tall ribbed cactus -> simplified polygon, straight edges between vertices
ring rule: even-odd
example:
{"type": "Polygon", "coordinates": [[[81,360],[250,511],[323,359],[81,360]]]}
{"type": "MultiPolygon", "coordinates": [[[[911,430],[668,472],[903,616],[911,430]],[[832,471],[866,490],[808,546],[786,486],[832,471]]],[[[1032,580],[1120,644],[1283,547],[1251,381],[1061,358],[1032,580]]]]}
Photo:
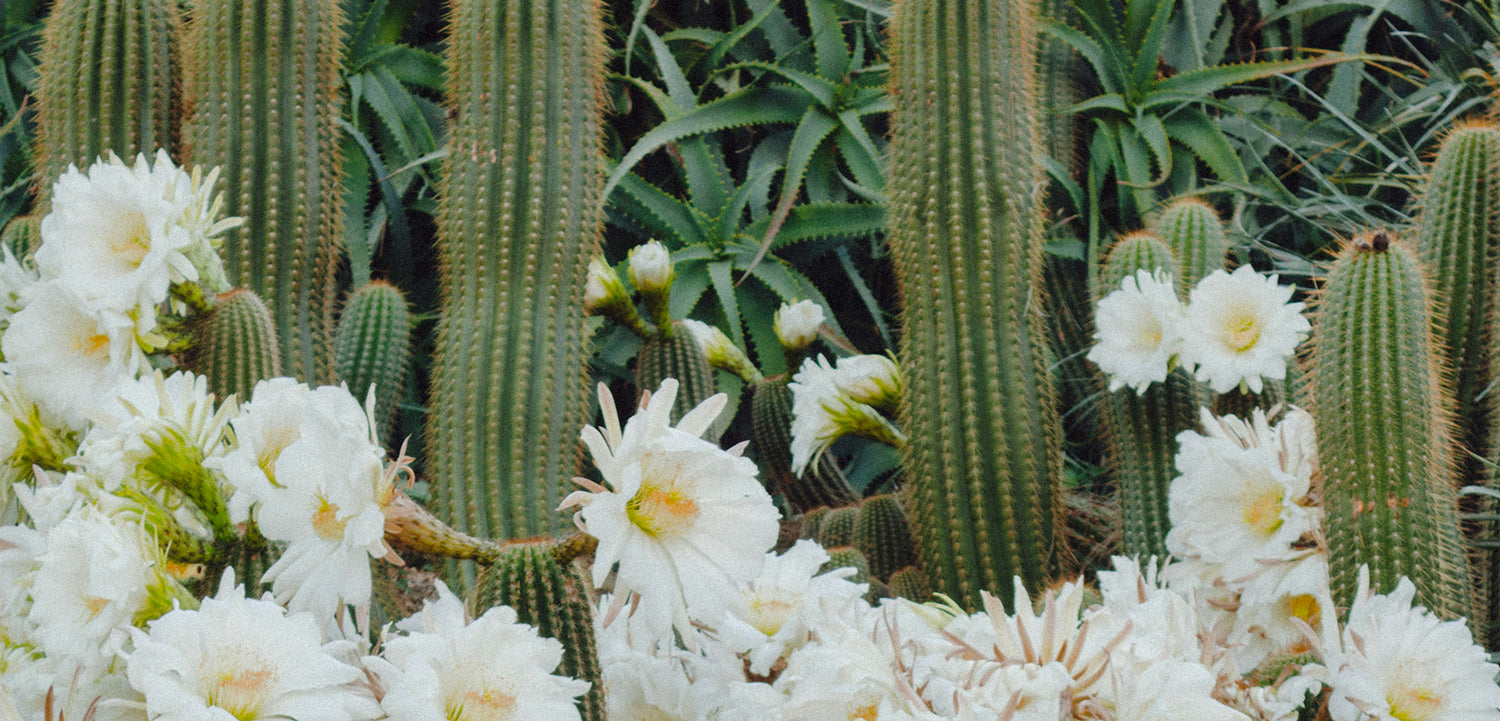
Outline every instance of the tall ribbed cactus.
{"type": "Polygon", "coordinates": [[[477,605],[480,610],[503,604],[515,609],[518,621],[535,626],[540,635],[556,639],[563,644],[564,654],[557,673],[590,682],[590,689],[579,701],[578,706],[582,721],[601,721],[605,718],[604,693],[594,640],[592,607],[588,597],[588,583],[574,567],[557,562],[551,542],[522,542],[506,546],[499,556],[480,578],[476,594],[477,605]]]}
{"type": "Polygon", "coordinates": [[[1369,564],[1372,584],[1382,591],[1394,590],[1399,576],[1410,576],[1417,588],[1416,601],[1446,619],[1469,614],[1469,584],[1457,520],[1448,395],[1440,369],[1442,352],[1433,339],[1430,311],[1431,296],[1415,254],[1382,231],[1356,238],[1341,252],[1323,288],[1312,359],[1313,410],[1318,430],[1330,575],[1335,603],[1347,607],[1355,594],[1359,564],[1369,564]]]}
{"type": "Polygon", "coordinates": [[[385,281],[370,281],[351,293],[340,317],[336,339],[336,361],[339,378],[345,382],[356,398],[363,400],[371,385],[375,386],[376,404],[374,415],[378,426],[377,437],[384,439],[388,437],[399,401],[403,398],[410,356],[410,339],[412,322],[405,297],[398,288],[385,281]]]}
{"type": "MultiPolygon", "coordinates": [[[[1199,407],[1208,401],[1207,389],[1181,368],[1171,371],[1165,382],[1150,385],[1143,394],[1125,387],[1108,394],[1105,404],[1111,467],[1114,475],[1123,525],[1122,553],[1143,558],[1153,555],[1166,558],[1165,538],[1171,526],[1168,514],[1168,489],[1177,473],[1174,460],[1177,448],[1176,436],[1181,430],[1198,428],[1199,407]]],[[[1141,270],[1163,270],[1176,276],[1179,267],[1173,253],[1161,239],[1140,232],[1124,237],[1112,248],[1101,274],[1101,294],[1120,288],[1122,280],[1141,270]]]]}
{"type": "Polygon", "coordinates": [[[910,441],[904,452],[912,521],[923,564],[935,590],[977,606],[981,589],[1004,588],[1016,574],[1031,587],[1041,587],[1058,572],[1063,553],[1060,526],[1061,430],[1045,360],[1040,310],[1041,218],[1035,190],[1041,180],[1034,98],[1035,3],[1022,0],[906,0],[893,8],[891,58],[894,104],[890,153],[890,242],[902,299],[904,334],[900,359],[909,384],[901,416],[910,441]]]}
{"type": "Polygon", "coordinates": [[[340,192],[341,158],[337,120],[343,101],[339,69],[342,58],[341,7],[338,0],[204,0],[194,4],[184,41],[184,100],[188,113],[183,126],[185,153],[194,165],[221,167],[227,215],[245,217],[244,225],[223,235],[222,257],[231,283],[253,289],[269,306],[279,335],[283,371],[305,381],[322,383],[334,380],[333,335],[342,216],[340,192]]]}
{"type": "Polygon", "coordinates": [[[274,323],[265,304],[253,291],[239,287],[219,295],[210,311],[194,320],[190,327],[191,343],[181,360],[184,367],[208,378],[209,388],[219,399],[234,394],[242,402],[248,401],[256,382],[281,375],[280,357],[274,323]]]}
{"type": "Polygon", "coordinates": [[[159,148],[174,152],[177,130],[174,112],[179,103],[173,42],[181,21],[177,0],[58,0],[44,24],[38,82],[38,172],[40,197],[45,207],[52,182],[72,164],[83,169],[111,150],[128,162],[139,152],[151,156],[159,148]]]}
{"type": "Polygon", "coordinates": [[[1211,205],[1195,197],[1184,197],[1171,201],[1154,222],[1153,231],[1171,250],[1179,265],[1178,286],[1179,292],[1185,294],[1202,279],[1214,271],[1224,268],[1228,249],[1228,243],[1222,221],[1211,205]]]}
{"type": "Polygon", "coordinates": [[[588,412],[587,358],[583,302],[587,264],[600,248],[603,72],[607,52],[598,0],[465,0],[452,8],[447,64],[454,113],[437,210],[443,304],[433,365],[427,457],[439,515],[459,530],[487,537],[523,537],[563,528],[568,518],[555,511],[580,461],[579,432],[588,412]]]}

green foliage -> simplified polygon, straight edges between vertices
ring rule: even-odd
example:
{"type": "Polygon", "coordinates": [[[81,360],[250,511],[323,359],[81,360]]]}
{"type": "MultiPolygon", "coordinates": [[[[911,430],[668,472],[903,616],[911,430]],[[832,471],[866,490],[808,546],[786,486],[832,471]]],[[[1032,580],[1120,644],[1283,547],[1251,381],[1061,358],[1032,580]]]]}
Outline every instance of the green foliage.
{"type": "Polygon", "coordinates": [[[763,477],[770,484],[769,491],[782,493],[793,509],[806,513],[821,506],[838,507],[853,505],[859,500],[831,453],[820,453],[800,477],[792,474],[790,449],[793,395],[784,376],[762,381],[751,386],[752,447],[763,477]]]}
{"type": "Polygon", "coordinates": [[[174,152],[177,134],[178,68],[173,44],[181,23],[179,5],[175,0],[61,0],[54,5],[43,30],[38,95],[38,191],[44,201],[50,195],[51,183],[72,165],[83,169],[112,152],[128,162],[139,153],[151,157],[158,148],[174,152]]]}
{"type": "Polygon", "coordinates": [[[561,530],[568,519],[555,511],[578,468],[581,450],[577,435],[588,414],[587,355],[583,301],[587,264],[599,251],[604,40],[600,7],[593,1],[541,2],[507,0],[457,4],[451,18],[447,62],[454,121],[443,166],[438,215],[442,307],[431,373],[431,395],[426,454],[438,515],[460,531],[483,537],[514,538],[561,530]]]}
{"type": "Polygon", "coordinates": [[[1415,254],[1381,230],[1355,239],[1340,255],[1323,288],[1312,359],[1313,413],[1318,428],[1319,452],[1323,476],[1324,522],[1334,602],[1345,608],[1354,599],[1359,565],[1369,564],[1372,586],[1385,593],[1394,589],[1399,576],[1409,576],[1416,586],[1416,601],[1446,619],[1469,615],[1471,610],[1466,561],[1459,536],[1452,450],[1450,397],[1440,371],[1441,354],[1429,326],[1432,297],[1415,254]]]}
{"type": "Polygon", "coordinates": [[[282,375],[278,342],[274,322],[266,305],[253,290],[238,288],[219,295],[208,312],[194,319],[190,328],[190,345],[181,360],[183,366],[208,378],[210,391],[220,398],[226,398],[232,394],[242,401],[248,401],[256,382],[282,375]]]}
{"type": "Polygon", "coordinates": [[[231,283],[252,289],[268,302],[278,332],[284,372],[310,382],[330,382],[334,376],[333,339],[342,223],[340,181],[343,172],[338,123],[343,92],[338,73],[342,53],[341,10],[337,0],[255,0],[251,2],[204,2],[196,5],[188,23],[184,43],[185,155],[196,165],[221,167],[227,215],[245,217],[245,225],[225,233],[221,252],[231,283]]]}
{"type": "Polygon", "coordinates": [[[406,396],[406,383],[409,367],[412,322],[405,297],[397,287],[382,281],[372,281],[355,290],[348,299],[339,320],[335,348],[336,362],[339,378],[346,383],[356,398],[363,400],[368,389],[373,385],[377,396],[374,414],[377,424],[376,435],[383,440],[389,438],[397,404],[406,396]]]}
{"type": "Polygon", "coordinates": [[[564,646],[563,659],[555,673],[590,682],[590,689],[579,701],[580,716],[585,721],[601,721],[605,718],[604,693],[593,630],[593,612],[588,593],[588,580],[573,566],[560,564],[554,557],[550,542],[522,542],[507,545],[499,557],[482,573],[476,589],[476,607],[481,610],[502,604],[514,608],[519,622],[534,626],[541,636],[557,639],[564,646]]]}
{"type": "Polygon", "coordinates": [[[899,5],[891,23],[894,107],[890,159],[890,245],[901,291],[904,343],[899,359],[908,384],[901,422],[909,439],[904,454],[911,518],[923,564],[935,590],[976,607],[981,589],[1003,588],[1016,575],[1030,587],[1042,587],[1060,571],[1064,551],[1061,531],[1061,429],[1046,363],[1040,304],[1033,303],[1041,276],[1041,210],[1035,199],[1040,177],[1033,153],[1038,144],[1034,91],[1034,6],[1022,1],[945,3],[915,0],[899,5]]]}

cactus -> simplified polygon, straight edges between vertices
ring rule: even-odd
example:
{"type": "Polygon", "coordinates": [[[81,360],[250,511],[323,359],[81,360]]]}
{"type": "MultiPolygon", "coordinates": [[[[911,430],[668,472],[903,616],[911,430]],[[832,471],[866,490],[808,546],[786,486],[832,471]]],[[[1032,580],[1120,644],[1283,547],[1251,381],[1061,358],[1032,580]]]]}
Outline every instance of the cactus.
{"type": "Polygon", "coordinates": [[[592,607],[587,594],[587,583],[573,566],[561,564],[554,558],[551,541],[532,541],[509,544],[481,576],[476,589],[476,611],[499,605],[506,605],[515,609],[519,621],[536,627],[540,635],[553,638],[562,643],[565,652],[557,673],[590,682],[590,690],[577,702],[582,721],[604,721],[604,693],[593,633],[592,607]]]}
{"type": "MultiPolygon", "coordinates": [[[[1077,169],[1078,161],[1076,121],[1073,112],[1063,112],[1082,100],[1077,81],[1079,58],[1073,49],[1060,39],[1047,37],[1038,44],[1037,65],[1037,86],[1041,111],[1045,114],[1041,130],[1047,154],[1071,174],[1077,169]]],[[[1069,0],[1041,0],[1040,11],[1043,16],[1060,23],[1075,27],[1077,13],[1069,0]]]]}
{"type": "Polygon", "coordinates": [[[856,573],[847,579],[853,583],[870,583],[869,564],[864,554],[851,546],[843,545],[826,547],[830,560],[824,564],[820,572],[826,572],[843,568],[854,568],[856,573]]]}
{"type": "Polygon", "coordinates": [[[919,603],[927,601],[931,595],[930,587],[924,572],[918,566],[908,566],[891,573],[888,584],[891,597],[905,598],[919,603]]]}
{"type": "MultiPolygon", "coordinates": [[[[1141,394],[1124,387],[1106,395],[1105,408],[1110,466],[1113,473],[1123,521],[1122,553],[1139,557],[1166,557],[1165,539],[1171,525],[1168,515],[1168,489],[1177,472],[1174,461],[1177,448],[1176,435],[1183,430],[1198,428],[1199,409],[1208,399],[1207,389],[1181,368],[1173,370],[1163,383],[1154,383],[1141,394]]],[[[1101,274],[1101,293],[1119,288],[1122,280],[1140,270],[1163,270],[1177,277],[1178,267],[1171,250],[1162,240],[1142,232],[1123,237],[1110,251],[1101,274]]]]}
{"type": "Polygon", "coordinates": [[[399,289],[383,281],[371,281],[353,292],[346,303],[338,325],[335,356],[339,376],[357,398],[363,399],[368,388],[373,384],[376,392],[376,406],[374,416],[378,425],[377,437],[387,439],[392,427],[398,402],[404,397],[410,354],[409,349],[412,323],[405,298],[399,289]]]}
{"type": "Polygon", "coordinates": [[[173,41],[181,22],[179,4],[174,0],[58,0],[44,24],[38,74],[38,190],[41,209],[47,207],[52,183],[72,164],[85,169],[100,157],[112,152],[127,160],[142,152],[149,157],[159,148],[174,151],[177,132],[174,112],[179,102],[173,41]]]}
{"type": "Polygon", "coordinates": [[[822,516],[817,528],[816,535],[816,541],[826,549],[843,546],[852,546],[854,534],[859,513],[859,506],[848,506],[832,509],[822,516]]]}
{"type": "Polygon", "coordinates": [[[245,217],[245,224],[224,234],[221,252],[230,283],[252,289],[265,300],[276,323],[283,371],[307,382],[326,383],[334,380],[333,336],[342,225],[340,130],[336,122],[343,103],[339,69],[342,56],[342,11],[338,0],[216,0],[196,3],[184,39],[184,102],[188,110],[182,129],[186,155],[198,166],[221,166],[227,215],[245,217]]]}
{"type": "MultiPolygon", "coordinates": [[[[673,322],[670,334],[660,333],[645,337],[636,359],[636,387],[643,392],[654,392],[665,378],[675,378],[680,382],[671,417],[679,418],[717,392],[714,370],[710,367],[696,338],[678,322],[673,322]]],[[[710,435],[713,440],[723,431],[728,419],[724,417],[717,422],[710,435]]]]}
{"type": "Polygon", "coordinates": [[[1324,521],[1334,602],[1346,608],[1354,598],[1360,564],[1370,565],[1372,586],[1385,593],[1395,589],[1399,576],[1410,576],[1416,587],[1416,601],[1446,620],[1470,613],[1467,569],[1458,527],[1451,440],[1450,392],[1440,373],[1442,353],[1433,336],[1430,319],[1431,296],[1415,253],[1381,230],[1355,239],[1342,250],[1323,287],[1312,355],[1312,395],[1323,475],[1324,521]]]}
{"type": "Polygon", "coordinates": [[[859,508],[852,537],[853,545],[865,555],[869,563],[870,573],[873,578],[886,580],[897,570],[917,563],[909,526],[900,502],[894,494],[883,494],[866,498],[859,508]]]}
{"type": "Polygon", "coordinates": [[[772,491],[782,493],[793,508],[805,513],[820,506],[840,507],[858,503],[858,498],[831,453],[819,454],[800,478],[792,474],[790,449],[793,396],[786,379],[782,378],[764,380],[751,386],[752,446],[765,478],[774,484],[772,491]]]}
{"type": "Polygon", "coordinates": [[[6,224],[0,234],[0,244],[7,248],[13,253],[15,258],[21,261],[25,264],[30,265],[29,259],[41,242],[40,233],[40,217],[35,215],[28,215],[15,217],[6,224]]]}
{"type": "Polygon", "coordinates": [[[601,228],[603,73],[607,54],[599,3],[595,0],[548,2],[473,0],[455,4],[451,15],[447,62],[455,122],[451,123],[437,216],[443,310],[434,353],[426,458],[439,516],[463,532],[494,537],[523,537],[564,528],[568,517],[555,512],[580,461],[579,431],[589,413],[584,288],[589,259],[599,252],[601,228]]]}
{"type": "Polygon", "coordinates": [[[1224,267],[1229,248],[1222,222],[1213,207],[1196,197],[1184,197],[1171,201],[1156,219],[1153,225],[1154,234],[1162,239],[1179,263],[1178,290],[1184,297],[1200,280],[1213,272],[1224,267]]]}
{"type": "Polygon", "coordinates": [[[910,441],[904,450],[912,522],[923,564],[936,590],[977,608],[980,589],[1003,588],[1019,575],[1028,587],[1044,587],[1059,571],[1064,553],[1061,526],[1061,429],[1045,356],[1041,309],[1041,212],[1034,189],[1042,182],[1034,153],[1039,144],[1034,99],[1035,4],[1021,0],[910,1],[897,4],[891,22],[893,100],[889,192],[890,244],[902,300],[903,340],[901,363],[909,385],[901,419],[910,441]]]}
{"type": "Polygon", "coordinates": [[[268,309],[257,294],[248,289],[238,288],[218,295],[211,310],[193,320],[190,328],[191,344],[181,360],[183,366],[208,378],[210,391],[220,398],[226,398],[232,394],[242,400],[248,400],[255,385],[259,381],[281,375],[277,335],[268,309]]]}

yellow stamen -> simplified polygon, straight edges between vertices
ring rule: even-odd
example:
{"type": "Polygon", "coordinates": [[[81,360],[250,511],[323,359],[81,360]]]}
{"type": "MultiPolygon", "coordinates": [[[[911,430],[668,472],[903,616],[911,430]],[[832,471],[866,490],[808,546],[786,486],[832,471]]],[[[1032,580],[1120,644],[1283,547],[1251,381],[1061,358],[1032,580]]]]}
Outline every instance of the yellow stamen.
{"type": "Polygon", "coordinates": [[[1274,533],[1283,522],[1280,516],[1282,493],[1278,491],[1270,491],[1257,496],[1243,508],[1243,520],[1247,526],[1263,537],[1268,537],[1274,533]]]}
{"type": "Polygon", "coordinates": [[[626,504],[627,516],[631,522],[648,534],[654,536],[678,531],[690,525],[700,512],[699,505],[676,488],[664,489],[652,483],[643,482],[636,494],[626,504]]]}
{"type": "Polygon", "coordinates": [[[319,497],[319,509],[312,516],[312,526],[317,536],[325,541],[338,542],[344,537],[345,521],[339,519],[337,515],[340,508],[335,504],[331,503],[325,498],[319,497]]]}
{"type": "Polygon", "coordinates": [[[1257,319],[1253,314],[1243,312],[1236,315],[1228,325],[1229,332],[1228,341],[1229,348],[1236,352],[1244,352],[1255,346],[1261,331],[1257,319]]]}
{"type": "Polygon", "coordinates": [[[1445,704],[1446,699],[1440,692],[1425,688],[1414,689],[1398,687],[1387,697],[1391,716],[1402,721],[1424,721],[1439,712],[1445,704]]]}

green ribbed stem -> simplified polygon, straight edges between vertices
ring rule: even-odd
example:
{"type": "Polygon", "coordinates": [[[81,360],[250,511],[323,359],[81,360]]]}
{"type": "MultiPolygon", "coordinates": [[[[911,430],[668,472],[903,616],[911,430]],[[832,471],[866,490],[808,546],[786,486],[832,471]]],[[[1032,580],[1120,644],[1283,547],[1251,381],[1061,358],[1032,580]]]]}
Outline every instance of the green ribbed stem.
{"type": "MultiPolygon", "coordinates": [[[[1166,557],[1165,539],[1171,525],[1168,515],[1168,490],[1177,473],[1174,461],[1177,448],[1176,435],[1185,429],[1198,429],[1199,408],[1208,400],[1207,390],[1183,369],[1175,369],[1163,383],[1154,383],[1139,395],[1131,388],[1121,388],[1107,395],[1105,410],[1110,463],[1123,520],[1122,553],[1138,557],[1166,557]]],[[[1158,237],[1138,232],[1120,239],[1109,253],[1100,277],[1102,294],[1118,289],[1125,277],[1133,277],[1140,270],[1162,270],[1177,278],[1179,270],[1172,250],[1158,237]]]]}
{"type": "Polygon", "coordinates": [[[782,493],[794,509],[804,513],[821,506],[836,507],[854,505],[859,499],[831,453],[820,453],[800,478],[792,474],[790,446],[793,396],[784,377],[761,381],[751,386],[752,447],[765,479],[775,484],[771,491],[782,493]]]}
{"type": "Polygon", "coordinates": [[[1183,298],[1202,279],[1216,270],[1223,269],[1229,247],[1222,221],[1211,205],[1195,197],[1185,197],[1171,201],[1155,220],[1153,231],[1171,250],[1179,265],[1178,289],[1183,298]]]}
{"type": "Polygon", "coordinates": [[[817,526],[816,541],[826,549],[843,546],[852,546],[854,542],[854,534],[858,519],[859,511],[859,506],[848,506],[831,509],[823,515],[817,526]]]}
{"type": "MultiPolygon", "coordinates": [[[[1042,115],[1041,132],[1048,155],[1071,173],[1078,169],[1076,114],[1065,110],[1083,100],[1078,85],[1079,56],[1066,42],[1049,36],[1041,39],[1037,56],[1037,87],[1042,115]]],[[[1043,16],[1072,27],[1076,27],[1076,13],[1070,0],[1040,0],[1040,12],[1043,16]]]]}
{"type": "Polygon", "coordinates": [[[219,295],[208,313],[195,319],[191,327],[191,346],[183,356],[182,363],[184,367],[207,377],[210,391],[223,400],[233,393],[241,402],[248,401],[256,382],[281,375],[277,336],[269,311],[258,295],[251,290],[238,288],[219,295]]]}
{"type": "Polygon", "coordinates": [[[270,308],[278,331],[283,371],[311,384],[334,381],[333,335],[342,229],[340,115],[343,106],[341,8],[338,0],[209,0],[196,3],[184,37],[184,94],[189,112],[182,127],[186,154],[196,166],[221,166],[226,215],[245,217],[245,224],[224,234],[221,252],[230,283],[255,290],[270,308]]]}
{"type": "Polygon", "coordinates": [[[84,171],[99,158],[112,151],[128,163],[139,153],[152,156],[158,148],[174,153],[177,136],[175,109],[180,103],[174,75],[178,64],[173,42],[181,22],[176,0],[57,0],[43,26],[37,97],[39,208],[48,207],[52,183],[72,164],[84,171]]]}
{"type": "MultiPolygon", "coordinates": [[[[636,359],[636,386],[640,392],[654,392],[660,387],[662,380],[669,377],[677,379],[679,384],[671,415],[673,419],[678,419],[717,392],[714,370],[709,365],[698,342],[690,332],[675,321],[671,337],[654,334],[644,339],[636,359]]],[[[729,418],[721,416],[710,430],[709,437],[715,441],[727,426],[729,418]]]]}
{"type": "Polygon", "coordinates": [[[869,563],[863,553],[851,546],[841,546],[825,547],[831,559],[820,569],[820,573],[843,568],[854,568],[857,572],[846,580],[854,583],[870,583],[869,563]]]}
{"type": "Polygon", "coordinates": [[[593,613],[587,591],[587,582],[573,565],[560,565],[552,554],[552,541],[533,541],[509,544],[480,577],[476,591],[476,616],[492,606],[505,605],[515,609],[519,621],[534,626],[540,635],[556,639],[563,644],[564,656],[555,673],[590,682],[590,690],[577,702],[582,721],[601,721],[605,718],[604,693],[593,632],[593,613]]]}
{"type": "Polygon", "coordinates": [[[892,573],[888,583],[890,596],[904,598],[920,603],[929,600],[931,596],[931,589],[925,573],[917,566],[907,566],[892,573]]]}
{"type": "Polygon", "coordinates": [[[893,103],[889,182],[890,244],[902,301],[903,341],[899,359],[909,384],[900,422],[910,438],[904,450],[912,522],[924,566],[936,590],[974,608],[980,604],[979,590],[1006,588],[1018,574],[1029,587],[1042,588],[1059,573],[1065,553],[1061,522],[1061,429],[1047,365],[1041,303],[1041,209],[1035,199],[1043,177],[1034,155],[1039,143],[1034,95],[1036,29],[1033,3],[1016,0],[908,0],[895,6],[890,26],[893,103]]]}
{"type": "Polygon", "coordinates": [[[899,500],[894,494],[882,494],[866,498],[860,507],[852,537],[853,545],[863,553],[868,560],[872,577],[886,581],[896,570],[918,563],[908,522],[899,500]]]}
{"type": "Polygon", "coordinates": [[[377,438],[385,439],[389,437],[399,402],[405,397],[407,376],[409,368],[412,322],[405,297],[398,288],[386,282],[377,280],[368,283],[351,294],[340,317],[336,339],[336,362],[339,378],[346,382],[352,395],[363,401],[368,388],[373,384],[376,394],[377,438]]]}
{"type": "Polygon", "coordinates": [[[1412,578],[1417,590],[1416,601],[1446,620],[1470,614],[1468,575],[1458,527],[1451,449],[1450,412],[1439,369],[1440,354],[1431,330],[1430,293],[1415,254],[1382,232],[1358,238],[1341,252],[1323,287],[1312,359],[1314,409],[1324,483],[1324,522],[1334,602],[1346,608],[1355,596],[1359,564],[1370,565],[1372,585],[1382,593],[1394,590],[1400,575],[1412,578]]]}
{"type": "Polygon", "coordinates": [[[462,532],[496,538],[533,536],[570,527],[568,516],[555,511],[580,466],[579,431],[589,416],[587,332],[583,307],[587,262],[600,251],[603,82],[607,52],[599,3],[593,0],[468,0],[451,8],[447,61],[452,113],[437,212],[443,312],[434,353],[426,457],[438,515],[462,532]]]}
{"type": "Polygon", "coordinates": [[[28,215],[15,217],[6,224],[0,234],[0,244],[10,249],[16,258],[27,265],[31,265],[29,259],[41,242],[40,233],[40,217],[35,215],[28,215]]]}

